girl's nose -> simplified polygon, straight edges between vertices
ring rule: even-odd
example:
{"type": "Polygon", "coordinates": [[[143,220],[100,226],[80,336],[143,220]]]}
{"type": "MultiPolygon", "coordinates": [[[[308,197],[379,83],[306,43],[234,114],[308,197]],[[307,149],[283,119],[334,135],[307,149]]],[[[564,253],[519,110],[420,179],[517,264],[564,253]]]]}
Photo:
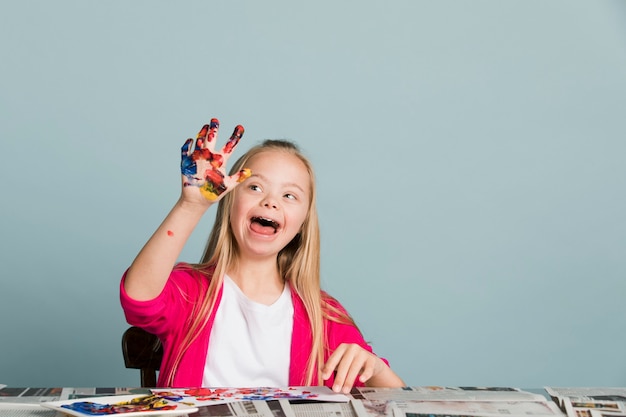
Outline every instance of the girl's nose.
{"type": "Polygon", "coordinates": [[[278,209],[278,205],[276,201],[273,197],[269,196],[267,196],[263,201],[263,206],[267,208],[278,209]]]}

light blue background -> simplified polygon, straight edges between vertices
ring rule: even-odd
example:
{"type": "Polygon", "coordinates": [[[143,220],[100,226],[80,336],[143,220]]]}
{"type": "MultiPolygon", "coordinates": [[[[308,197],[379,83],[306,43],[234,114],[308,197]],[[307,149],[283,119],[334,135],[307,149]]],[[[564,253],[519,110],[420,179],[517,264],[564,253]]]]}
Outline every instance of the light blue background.
{"type": "MultiPolygon", "coordinates": [[[[6,1],[0,2],[0,118],[2,193],[0,222],[1,290],[0,383],[16,386],[133,386],[139,383],[138,371],[124,369],[119,340],[126,325],[118,300],[119,277],[176,200],[179,192],[179,148],[211,117],[221,118],[223,142],[240,122],[247,130],[236,155],[265,138],[289,138],[297,141],[316,166],[323,239],[323,286],[346,305],[375,349],[411,385],[599,386],[626,385],[626,220],[626,2],[598,0],[358,1],[6,1]]],[[[198,260],[215,212],[205,218],[180,259],[198,260]]]]}

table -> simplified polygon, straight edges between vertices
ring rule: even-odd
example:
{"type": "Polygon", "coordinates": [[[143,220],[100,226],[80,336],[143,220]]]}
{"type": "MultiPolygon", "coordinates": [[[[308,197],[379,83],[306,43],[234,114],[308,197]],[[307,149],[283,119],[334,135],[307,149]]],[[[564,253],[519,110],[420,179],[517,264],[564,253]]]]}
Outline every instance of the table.
{"type": "Polygon", "coordinates": [[[573,396],[586,398],[586,403],[576,407],[588,406],[592,409],[611,406],[610,410],[626,417],[626,388],[549,388],[521,389],[506,387],[430,387],[381,388],[356,388],[348,395],[334,393],[325,387],[156,389],[138,388],[18,388],[8,387],[0,388],[0,416],[23,417],[61,417],[61,413],[40,406],[43,401],[84,401],[86,397],[95,402],[99,399],[109,399],[113,396],[131,395],[138,396],[154,394],[170,400],[183,401],[198,407],[198,411],[190,413],[188,417],[439,417],[490,417],[505,415],[509,417],[576,417],[577,413],[572,408],[573,396]]]}

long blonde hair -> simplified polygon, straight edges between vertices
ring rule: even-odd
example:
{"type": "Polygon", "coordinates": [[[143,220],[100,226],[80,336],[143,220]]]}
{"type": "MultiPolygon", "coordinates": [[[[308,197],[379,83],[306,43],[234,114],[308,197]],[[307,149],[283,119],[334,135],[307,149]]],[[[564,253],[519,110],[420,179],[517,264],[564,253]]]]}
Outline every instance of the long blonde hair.
{"type": "MultiPolygon", "coordinates": [[[[310,199],[308,213],[299,233],[278,253],[277,260],[278,272],[291,286],[302,300],[307,312],[312,333],[312,346],[305,374],[305,380],[299,382],[305,386],[322,384],[320,368],[324,362],[324,354],[327,344],[324,332],[324,319],[355,325],[350,316],[328,303],[330,297],[322,293],[320,285],[320,238],[316,199],[315,177],[312,165],[293,142],[282,140],[266,140],[261,144],[253,147],[236,161],[230,171],[230,176],[245,168],[250,159],[264,152],[285,152],[295,156],[301,160],[309,173],[310,183],[310,199]],[[317,381],[312,380],[317,373],[317,381]]],[[[166,379],[168,385],[172,384],[179,363],[184,353],[206,325],[215,306],[218,293],[226,271],[236,263],[238,258],[238,247],[230,225],[230,214],[234,199],[234,190],[221,199],[218,205],[216,218],[200,263],[192,266],[209,278],[209,285],[205,297],[198,302],[191,316],[187,334],[183,338],[181,347],[175,354],[173,365],[166,379]]]]}

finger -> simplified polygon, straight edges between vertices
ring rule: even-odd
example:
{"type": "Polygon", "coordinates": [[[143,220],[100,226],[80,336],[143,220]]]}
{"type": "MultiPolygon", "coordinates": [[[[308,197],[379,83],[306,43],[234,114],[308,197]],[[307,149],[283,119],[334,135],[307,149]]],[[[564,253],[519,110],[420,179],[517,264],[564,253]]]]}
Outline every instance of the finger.
{"type": "Polygon", "coordinates": [[[181,174],[188,177],[192,177],[196,175],[197,167],[195,162],[191,155],[192,153],[190,149],[194,139],[189,138],[191,139],[187,139],[181,149],[181,174]]]}
{"type": "Polygon", "coordinates": [[[372,365],[370,361],[369,355],[363,350],[358,354],[353,362],[349,372],[348,379],[350,383],[354,383],[357,378],[364,373],[372,373],[372,365]]]}
{"type": "Polygon", "coordinates": [[[198,133],[196,137],[195,150],[197,152],[205,147],[205,145],[207,141],[207,137],[209,129],[209,125],[205,124],[198,133]]]}
{"type": "Polygon", "coordinates": [[[345,349],[340,361],[336,367],[335,377],[332,390],[336,392],[340,392],[343,388],[346,383],[349,383],[348,378],[352,364],[354,361],[354,352],[350,349],[345,349]]]}
{"type": "Polygon", "coordinates": [[[351,391],[352,387],[362,368],[362,364],[358,362],[353,362],[351,365],[345,378],[341,390],[342,392],[347,394],[351,391]]]}
{"type": "Polygon", "coordinates": [[[212,118],[209,127],[205,146],[206,146],[212,151],[214,150],[215,146],[216,139],[219,128],[219,120],[216,118],[212,118]]]}
{"type": "Polygon", "coordinates": [[[244,129],[242,125],[237,125],[234,130],[233,133],[228,141],[222,149],[222,154],[226,155],[230,155],[239,142],[244,133],[244,129]]]}
{"type": "Polygon", "coordinates": [[[251,176],[251,170],[247,168],[245,168],[230,176],[226,177],[224,181],[228,189],[234,188],[236,186],[240,183],[244,181],[251,176]]]}
{"type": "Polygon", "coordinates": [[[189,138],[190,139],[187,139],[181,148],[181,156],[182,158],[190,156],[191,152],[190,151],[191,144],[193,143],[193,139],[189,138]]]}
{"type": "Polygon", "coordinates": [[[375,364],[370,361],[366,361],[366,362],[359,376],[359,381],[363,383],[364,383],[370,379],[374,374],[375,368],[375,364]]]}
{"type": "Polygon", "coordinates": [[[340,361],[343,354],[344,349],[344,345],[340,345],[329,357],[324,365],[322,369],[322,376],[323,380],[328,380],[335,371],[340,361]]]}
{"type": "MultiPolygon", "coordinates": [[[[224,186],[225,188],[224,192],[230,192],[241,183],[245,181],[246,179],[250,177],[251,173],[251,169],[243,169],[238,172],[230,176],[226,176],[223,181],[224,186]]],[[[218,198],[223,193],[220,193],[215,197],[218,198]]]]}
{"type": "Polygon", "coordinates": [[[353,384],[362,368],[363,364],[362,358],[357,354],[353,354],[351,350],[350,355],[344,355],[344,359],[340,365],[338,370],[333,389],[338,392],[348,393],[351,389],[353,384]]]}
{"type": "Polygon", "coordinates": [[[213,150],[215,141],[219,128],[219,120],[215,118],[212,118],[209,124],[205,124],[198,133],[196,137],[196,141],[195,150],[197,151],[201,149],[208,149],[213,150]]]}
{"type": "Polygon", "coordinates": [[[219,127],[219,120],[214,117],[208,125],[204,125],[197,135],[196,140],[195,148],[193,152],[192,157],[196,160],[202,159],[210,162],[211,165],[215,168],[220,168],[224,162],[224,158],[219,154],[214,153],[215,141],[219,127]]]}

